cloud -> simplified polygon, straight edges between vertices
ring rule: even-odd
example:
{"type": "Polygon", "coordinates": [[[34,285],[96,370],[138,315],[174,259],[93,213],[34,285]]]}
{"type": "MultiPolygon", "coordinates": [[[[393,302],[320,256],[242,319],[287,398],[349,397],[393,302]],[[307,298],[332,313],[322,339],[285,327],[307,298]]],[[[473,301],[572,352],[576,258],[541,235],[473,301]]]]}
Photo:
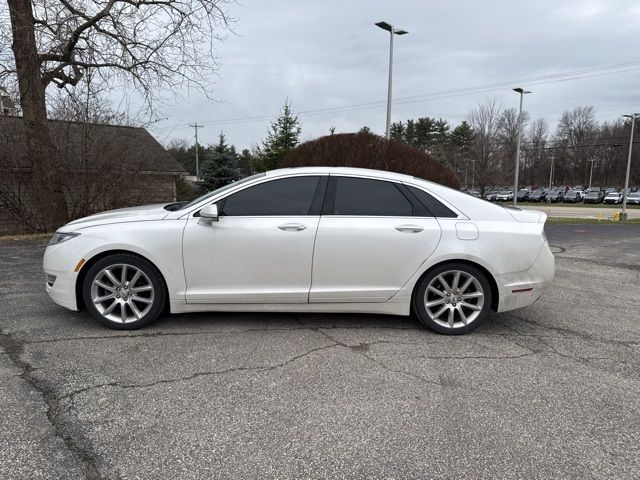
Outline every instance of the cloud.
{"type": "MultiPolygon", "coordinates": [[[[237,17],[236,30],[216,52],[222,63],[214,88],[215,103],[192,91],[186,100],[168,101],[161,114],[169,119],[155,124],[152,132],[161,140],[168,136],[190,139],[194,134],[187,124],[195,120],[206,125],[200,134],[204,142],[213,142],[221,129],[240,149],[262,140],[270,122],[266,119],[220,124],[221,120],[276,114],[287,97],[299,111],[371,102],[382,102],[374,109],[357,109],[336,113],[301,115],[304,139],[326,134],[332,125],[339,131],[354,131],[365,125],[380,133],[384,132],[388,50],[388,34],[372,24],[384,19],[410,31],[409,35],[395,38],[394,93],[395,99],[454,89],[640,60],[636,45],[640,27],[640,7],[624,0],[593,1],[541,0],[515,3],[500,1],[473,2],[458,0],[443,2],[405,1],[306,1],[244,0],[241,5],[231,5],[231,14],[237,17]]],[[[529,87],[534,93],[527,97],[525,106],[533,118],[542,117],[553,126],[563,110],[580,105],[594,105],[601,120],[616,118],[620,113],[640,108],[640,92],[637,87],[640,70],[529,87]]],[[[393,105],[393,120],[429,115],[460,122],[473,107],[488,97],[496,97],[507,107],[518,101],[509,84],[498,90],[443,98],[431,98],[393,105]]]]}

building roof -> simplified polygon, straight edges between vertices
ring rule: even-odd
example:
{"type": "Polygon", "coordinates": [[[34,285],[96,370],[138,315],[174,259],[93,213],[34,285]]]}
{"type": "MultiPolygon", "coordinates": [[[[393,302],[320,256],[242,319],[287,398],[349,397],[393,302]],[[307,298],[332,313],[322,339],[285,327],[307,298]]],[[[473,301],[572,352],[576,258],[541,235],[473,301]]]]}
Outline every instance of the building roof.
{"type": "MultiPolygon", "coordinates": [[[[58,149],[60,160],[70,168],[75,170],[104,171],[108,169],[138,173],[173,174],[185,174],[186,170],[144,128],[68,121],[49,120],[51,137],[58,149]]],[[[8,116],[0,116],[0,170],[13,169],[31,169],[26,149],[24,130],[24,123],[22,117],[8,116]]]]}

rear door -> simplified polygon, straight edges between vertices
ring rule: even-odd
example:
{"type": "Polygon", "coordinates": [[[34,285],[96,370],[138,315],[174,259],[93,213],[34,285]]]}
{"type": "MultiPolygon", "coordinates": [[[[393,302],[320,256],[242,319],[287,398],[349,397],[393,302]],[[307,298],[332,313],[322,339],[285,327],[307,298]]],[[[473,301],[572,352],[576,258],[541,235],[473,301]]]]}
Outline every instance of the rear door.
{"type": "Polygon", "coordinates": [[[309,302],[384,302],[393,296],[411,277],[431,254],[439,243],[441,232],[438,222],[405,186],[398,182],[351,176],[331,175],[316,238],[313,259],[312,283],[309,298],[309,302]]]}

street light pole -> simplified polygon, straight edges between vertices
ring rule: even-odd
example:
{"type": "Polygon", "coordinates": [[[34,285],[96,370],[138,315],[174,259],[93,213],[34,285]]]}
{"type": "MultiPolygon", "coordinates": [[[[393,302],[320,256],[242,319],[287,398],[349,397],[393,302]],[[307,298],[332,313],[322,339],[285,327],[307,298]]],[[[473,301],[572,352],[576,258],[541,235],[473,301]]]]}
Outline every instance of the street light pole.
{"type": "Polygon", "coordinates": [[[518,121],[517,146],[515,167],[514,182],[514,190],[513,205],[516,206],[517,204],[518,182],[519,178],[520,149],[521,149],[522,125],[522,114],[523,98],[524,94],[532,93],[529,91],[525,90],[522,88],[514,88],[513,90],[520,94],[518,121]]]}
{"type": "Polygon", "coordinates": [[[393,47],[394,35],[403,35],[408,33],[408,31],[401,29],[397,29],[392,25],[384,21],[375,23],[375,25],[390,33],[389,65],[388,82],[387,108],[386,117],[386,131],[385,135],[387,139],[390,139],[391,110],[392,96],[392,85],[393,63],[393,47]]]}
{"type": "Polygon", "coordinates": [[[623,115],[623,116],[631,119],[631,130],[629,146],[627,166],[626,171],[625,184],[623,192],[623,200],[622,207],[621,220],[626,221],[627,217],[626,207],[627,203],[628,191],[629,185],[630,167],[631,163],[633,142],[635,121],[636,117],[640,115],[640,113],[634,113],[630,115],[623,115]]]}

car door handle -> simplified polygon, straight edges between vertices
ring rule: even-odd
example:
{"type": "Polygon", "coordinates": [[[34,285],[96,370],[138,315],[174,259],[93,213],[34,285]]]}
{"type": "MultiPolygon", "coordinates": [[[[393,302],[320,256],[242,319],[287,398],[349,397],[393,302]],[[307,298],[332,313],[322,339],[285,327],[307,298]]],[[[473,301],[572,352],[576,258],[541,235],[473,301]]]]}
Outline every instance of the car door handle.
{"type": "Polygon", "coordinates": [[[395,229],[401,232],[416,233],[418,233],[424,230],[424,228],[416,225],[401,225],[396,227],[395,228],[395,229]]]}
{"type": "Polygon", "coordinates": [[[307,228],[306,225],[298,224],[285,224],[277,227],[279,229],[285,231],[301,231],[307,228]]]}

